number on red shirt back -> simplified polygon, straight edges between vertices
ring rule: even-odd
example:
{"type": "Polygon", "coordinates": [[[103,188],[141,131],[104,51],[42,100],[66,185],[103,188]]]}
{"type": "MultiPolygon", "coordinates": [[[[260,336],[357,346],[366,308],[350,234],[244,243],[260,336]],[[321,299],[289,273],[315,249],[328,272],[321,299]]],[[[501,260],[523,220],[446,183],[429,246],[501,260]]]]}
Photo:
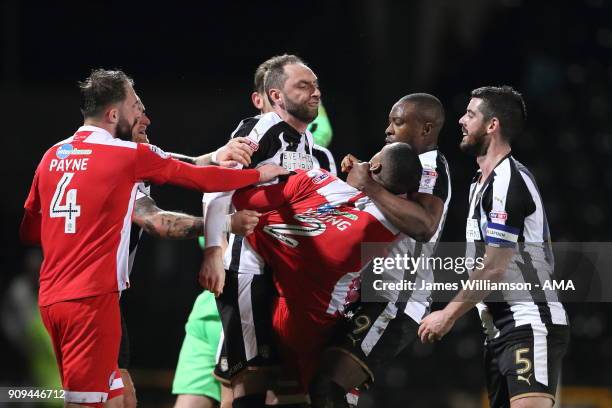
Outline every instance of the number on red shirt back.
{"type": "Polygon", "coordinates": [[[65,217],[65,233],[76,233],[76,219],[80,214],[80,205],[76,204],[77,193],[77,189],[71,189],[66,192],[66,189],[72,178],[75,173],[64,173],[58,183],[50,205],[49,213],[51,218],[65,217]],[[66,195],[65,204],[60,204],[64,199],[66,195]]]}

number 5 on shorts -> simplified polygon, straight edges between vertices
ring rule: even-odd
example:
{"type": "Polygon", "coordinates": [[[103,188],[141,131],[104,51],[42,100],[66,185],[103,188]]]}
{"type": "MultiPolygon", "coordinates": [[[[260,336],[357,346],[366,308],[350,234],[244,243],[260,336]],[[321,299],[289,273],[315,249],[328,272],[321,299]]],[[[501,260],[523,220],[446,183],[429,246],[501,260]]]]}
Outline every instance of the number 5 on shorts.
{"type": "Polygon", "coordinates": [[[520,375],[527,373],[531,370],[532,366],[531,360],[527,357],[523,357],[523,354],[529,353],[529,348],[522,348],[515,351],[515,362],[517,366],[522,366],[521,368],[517,368],[517,374],[520,375]]]}
{"type": "Polygon", "coordinates": [[[66,189],[72,178],[75,173],[64,173],[62,177],[59,181],[52,199],[49,214],[51,218],[65,217],[65,233],[76,233],[76,219],[80,214],[81,207],[76,203],[77,191],[76,189],[71,189],[66,192],[66,189]],[[66,200],[65,204],[59,204],[63,201],[65,193],[66,193],[66,200]]]}

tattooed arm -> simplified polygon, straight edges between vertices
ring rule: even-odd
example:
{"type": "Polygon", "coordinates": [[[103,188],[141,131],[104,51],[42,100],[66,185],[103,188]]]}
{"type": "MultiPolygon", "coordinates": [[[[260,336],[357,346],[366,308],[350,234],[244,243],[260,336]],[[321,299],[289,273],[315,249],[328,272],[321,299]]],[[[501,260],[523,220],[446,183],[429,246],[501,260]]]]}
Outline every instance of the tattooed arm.
{"type": "Polygon", "coordinates": [[[149,234],[156,237],[170,239],[187,239],[196,238],[203,233],[203,218],[180,213],[167,211],[163,210],[156,206],[155,201],[148,195],[136,200],[132,217],[132,221],[141,227],[149,234]]]}

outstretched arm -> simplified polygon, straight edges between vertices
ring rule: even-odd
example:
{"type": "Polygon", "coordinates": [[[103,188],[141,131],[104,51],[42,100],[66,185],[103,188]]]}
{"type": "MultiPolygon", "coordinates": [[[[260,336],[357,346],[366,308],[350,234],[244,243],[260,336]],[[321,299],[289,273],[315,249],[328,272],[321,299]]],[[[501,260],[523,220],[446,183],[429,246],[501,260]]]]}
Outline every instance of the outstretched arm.
{"type": "Polygon", "coordinates": [[[197,238],[202,232],[204,223],[202,218],[176,212],[167,211],[163,210],[156,206],[155,201],[148,195],[136,200],[134,210],[132,217],[132,221],[141,227],[149,234],[156,237],[170,239],[186,239],[197,238]]]}
{"type": "Polygon", "coordinates": [[[201,166],[208,165],[220,165],[224,167],[235,167],[239,164],[243,166],[248,167],[251,163],[251,158],[253,151],[250,147],[250,145],[245,137],[237,137],[232,139],[226,144],[213,153],[208,153],[197,157],[193,157],[175,153],[169,153],[173,158],[188,163],[201,166]]]}
{"type": "Polygon", "coordinates": [[[237,210],[248,209],[264,212],[277,208],[286,201],[286,196],[285,192],[286,182],[270,185],[242,189],[235,192],[232,202],[237,210]]]}
{"type": "Polygon", "coordinates": [[[155,146],[141,143],[137,145],[134,181],[148,180],[156,184],[168,183],[204,192],[219,191],[230,191],[260,182],[270,181],[280,175],[288,173],[285,169],[277,165],[267,164],[254,169],[244,170],[236,170],[213,166],[199,167],[170,158],[168,154],[155,146]]]}
{"type": "MultiPolygon", "coordinates": [[[[177,212],[166,211],[156,206],[155,202],[150,196],[145,196],[136,200],[132,217],[132,221],[145,230],[148,234],[159,238],[172,239],[191,239],[196,238],[202,234],[204,223],[203,218],[177,212]]],[[[259,213],[248,210],[243,210],[227,216],[228,218],[227,222],[231,232],[243,235],[248,235],[252,233],[258,221],[259,213]]]]}
{"type": "Polygon", "coordinates": [[[429,241],[436,231],[440,222],[444,208],[444,204],[440,198],[430,194],[422,193],[413,193],[410,200],[404,199],[388,191],[381,185],[373,180],[369,174],[369,163],[359,163],[353,162],[347,182],[354,187],[364,192],[371,199],[390,222],[402,232],[418,241],[423,242],[429,241]]]}

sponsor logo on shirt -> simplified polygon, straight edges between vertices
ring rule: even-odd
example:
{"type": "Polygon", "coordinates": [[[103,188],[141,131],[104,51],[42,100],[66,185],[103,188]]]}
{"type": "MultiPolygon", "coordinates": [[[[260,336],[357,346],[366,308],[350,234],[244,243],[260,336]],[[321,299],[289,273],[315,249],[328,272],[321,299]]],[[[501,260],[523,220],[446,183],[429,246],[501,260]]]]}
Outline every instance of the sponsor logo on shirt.
{"type": "Polygon", "coordinates": [[[246,138],[245,140],[245,144],[254,152],[258,150],[259,146],[256,142],[250,139],[246,138]]]}
{"type": "Polygon", "coordinates": [[[489,214],[492,221],[503,221],[507,220],[508,216],[506,212],[504,211],[494,211],[489,214]]]}
{"type": "Polygon", "coordinates": [[[334,215],[343,216],[346,218],[357,221],[358,216],[352,213],[338,210],[337,207],[329,203],[320,206],[314,211],[318,214],[334,215]]]}
{"type": "Polygon", "coordinates": [[[263,231],[270,235],[289,247],[294,248],[299,245],[299,241],[291,236],[314,237],[319,236],[325,232],[328,225],[336,228],[340,231],[344,231],[351,227],[351,222],[341,218],[344,217],[353,220],[357,220],[357,216],[346,212],[342,212],[327,203],[314,210],[310,208],[303,213],[294,215],[294,219],[302,223],[301,225],[291,224],[272,224],[264,226],[263,231]]]}
{"type": "Polygon", "coordinates": [[[486,229],[486,234],[488,239],[493,238],[510,242],[517,242],[519,238],[517,234],[514,234],[510,232],[497,229],[492,225],[486,229]]]}
{"type": "MultiPolygon", "coordinates": [[[[283,151],[282,155],[281,166],[290,171],[299,170],[303,170],[307,171],[313,169],[313,163],[312,156],[309,154],[298,152],[283,151]]],[[[312,177],[310,174],[309,172],[309,176],[312,177]]]]}
{"type": "Polygon", "coordinates": [[[325,173],[321,173],[313,178],[312,179],[311,181],[315,184],[319,184],[321,183],[329,177],[329,174],[325,173]]]}
{"type": "Polygon", "coordinates": [[[317,213],[322,214],[329,213],[335,210],[335,206],[329,203],[327,203],[318,207],[316,210],[317,213]]]}
{"type": "Polygon", "coordinates": [[[64,144],[58,147],[56,151],[56,156],[60,159],[64,159],[71,155],[88,155],[92,153],[92,150],[88,149],[75,149],[69,142],[68,144],[64,144]]]}
{"type": "Polygon", "coordinates": [[[423,168],[422,173],[422,175],[420,183],[420,189],[432,189],[435,184],[438,174],[435,170],[426,168],[423,168]]]}

